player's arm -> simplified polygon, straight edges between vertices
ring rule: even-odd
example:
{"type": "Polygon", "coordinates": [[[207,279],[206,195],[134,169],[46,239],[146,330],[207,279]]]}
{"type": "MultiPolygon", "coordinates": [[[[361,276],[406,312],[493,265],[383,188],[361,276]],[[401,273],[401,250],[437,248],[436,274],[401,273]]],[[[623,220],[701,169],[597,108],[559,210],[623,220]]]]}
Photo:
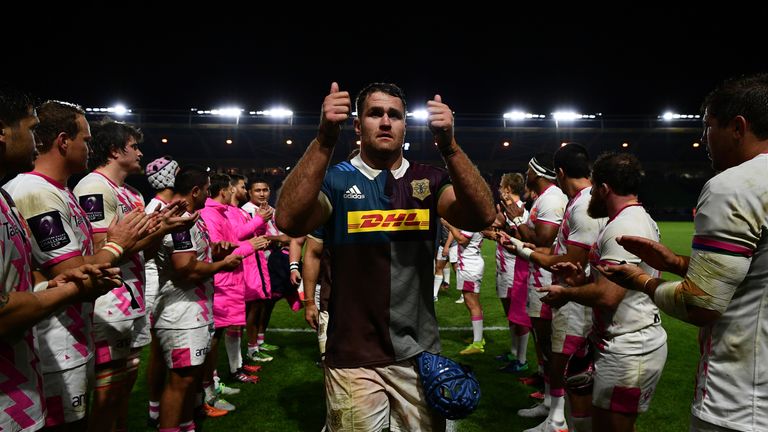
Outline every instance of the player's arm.
{"type": "Polygon", "coordinates": [[[443,103],[440,95],[435,95],[434,99],[427,102],[428,120],[430,130],[433,134],[439,150],[445,162],[452,184],[443,188],[438,199],[438,213],[453,225],[469,231],[478,232],[492,224],[495,218],[495,211],[490,190],[477,168],[458,145],[454,137],[454,118],[451,109],[443,103]]]}
{"type": "Polygon", "coordinates": [[[305,246],[302,273],[302,278],[304,282],[305,300],[305,319],[312,329],[318,330],[318,307],[315,303],[315,290],[318,282],[320,269],[321,258],[323,250],[323,243],[308,235],[305,246]]]}
{"type": "Polygon", "coordinates": [[[173,253],[171,259],[172,266],[176,275],[176,279],[194,284],[206,281],[219,271],[224,271],[233,270],[242,263],[242,256],[233,254],[226,256],[223,260],[210,263],[198,261],[194,252],[182,252],[178,253],[173,253]]]}
{"type": "Polygon", "coordinates": [[[699,326],[707,326],[716,321],[726,310],[737,288],[747,275],[751,262],[751,257],[743,255],[735,255],[694,249],[688,265],[688,270],[683,281],[667,281],[647,275],[636,267],[628,264],[612,267],[598,267],[600,271],[628,288],[646,293],[661,310],[678,319],[699,326]]]}
{"type": "Polygon", "coordinates": [[[348,91],[339,91],[339,85],[335,81],[331,86],[330,93],[325,97],[322,108],[322,115],[317,137],[310,145],[284,182],[277,204],[275,221],[279,230],[293,237],[303,236],[324,223],[331,214],[331,206],[326,196],[320,190],[327,169],[343,123],[347,121],[351,113],[351,99],[348,91]]]}
{"type": "MultiPolygon", "coordinates": [[[[90,301],[112,289],[122,284],[118,269],[109,269],[106,264],[101,266],[85,266],[60,276],[53,280],[44,280],[38,283],[28,291],[20,292],[14,291],[6,293],[0,293],[0,338],[6,340],[12,340],[17,338],[26,330],[57,311],[64,306],[85,301],[90,301]]],[[[40,280],[39,274],[33,279],[40,280]]]]}
{"type": "Polygon", "coordinates": [[[555,307],[559,307],[571,301],[590,307],[598,307],[611,310],[615,310],[626,295],[626,289],[612,282],[607,277],[597,277],[595,281],[584,285],[572,287],[564,287],[557,285],[548,286],[536,289],[540,292],[547,293],[541,300],[543,302],[555,307]]]}
{"type": "Polygon", "coordinates": [[[542,248],[538,248],[530,254],[530,261],[545,269],[550,270],[551,266],[563,262],[580,263],[584,268],[587,262],[589,250],[579,246],[570,244],[566,244],[566,253],[563,255],[551,255],[551,249],[542,248]]]}

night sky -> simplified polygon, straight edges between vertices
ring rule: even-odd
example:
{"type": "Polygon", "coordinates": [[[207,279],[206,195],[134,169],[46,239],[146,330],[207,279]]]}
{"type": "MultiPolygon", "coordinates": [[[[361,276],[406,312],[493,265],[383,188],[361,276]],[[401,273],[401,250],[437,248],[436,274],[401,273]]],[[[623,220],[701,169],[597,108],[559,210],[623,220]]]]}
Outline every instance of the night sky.
{"type": "MultiPolygon", "coordinates": [[[[108,106],[120,101],[130,108],[172,109],[211,108],[233,104],[248,109],[261,109],[281,104],[299,113],[317,113],[332,80],[354,94],[369,81],[391,81],[402,86],[412,109],[437,93],[460,115],[499,113],[515,108],[546,114],[565,106],[583,113],[601,112],[605,115],[656,115],[668,109],[685,113],[696,113],[703,96],[724,78],[736,74],[768,70],[763,37],[751,40],[742,21],[735,32],[721,23],[708,27],[692,14],[672,16],[666,11],[637,11],[626,5],[599,12],[619,17],[613,21],[600,21],[581,9],[550,16],[551,10],[524,11],[509,7],[456,14],[453,18],[412,16],[406,3],[374,3],[365,6],[380,12],[361,18],[322,17],[310,9],[297,14],[288,8],[282,13],[266,15],[263,6],[247,8],[224,0],[190,12],[194,20],[181,20],[178,13],[135,2],[116,5],[124,9],[107,17],[100,3],[53,11],[35,18],[34,26],[47,42],[7,52],[18,60],[4,70],[1,79],[19,84],[41,99],[55,98],[90,106],[108,106]]],[[[6,38],[6,42],[29,37],[20,32],[6,38]]],[[[342,13],[359,10],[359,4],[342,13]]]]}

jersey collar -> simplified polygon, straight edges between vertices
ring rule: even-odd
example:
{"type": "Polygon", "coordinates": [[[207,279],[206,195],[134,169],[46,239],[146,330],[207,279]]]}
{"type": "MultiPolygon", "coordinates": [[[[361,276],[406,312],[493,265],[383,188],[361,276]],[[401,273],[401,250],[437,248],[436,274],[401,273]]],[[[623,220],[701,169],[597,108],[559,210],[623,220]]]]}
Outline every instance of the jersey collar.
{"type": "MultiPolygon", "coordinates": [[[[382,170],[379,170],[368,166],[362,159],[360,155],[358,155],[349,162],[362,173],[370,180],[372,180],[377,177],[382,170]]],[[[406,172],[410,165],[407,159],[402,158],[402,162],[399,168],[395,170],[391,171],[392,174],[395,179],[400,179],[406,172]]]]}

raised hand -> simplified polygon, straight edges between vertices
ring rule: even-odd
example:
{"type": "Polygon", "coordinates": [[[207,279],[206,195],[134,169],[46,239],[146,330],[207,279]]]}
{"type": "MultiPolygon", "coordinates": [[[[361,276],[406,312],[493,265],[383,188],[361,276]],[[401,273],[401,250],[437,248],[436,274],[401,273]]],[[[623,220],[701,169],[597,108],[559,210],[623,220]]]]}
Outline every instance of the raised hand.
{"type": "Polygon", "coordinates": [[[257,250],[262,250],[268,248],[270,243],[270,240],[265,237],[267,236],[257,236],[259,237],[254,237],[248,240],[251,244],[254,249],[257,250]]]}
{"type": "Polygon", "coordinates": [[[239,255],[232,254],[227,256],[222,260],[223,264],[223,270],[233,270],[242,264],[243,256],[239,255]]]}
{"type": "Polygon", "coordinates": [[[581,264],[582,263],[562,262],[554,264],[549,270],[561,280],[572,286],[578,286],[586,284],[586,275],[581,264]]]}
{"type": "Polygon", "coordinates": [[[546,294],[540,300],[545,303],[557,308],[561,307],[570,301],[566,298],[566,292],[567,288],[559,285],[552,285],[543,287],[536,288],[537,292],[546,294]]]}
{"type": "Polygon", "coordinates": [[[144,236],[149,225],[149,216],[144,213],[141,209],[136,208],[121,218],[115,216],[108,227],[107,234],[107,241],[111,241],[116,243],[125,249],[130,249],[144,236]]]}
{"type": "Polygon", "coordinates": [[[340,91],[338,83],[332,82],[329,94],[325,98],[322,107],[322,114],[319,129],[319,136],[323,144],[329,145],[333,145],[338,137],[342,124],[348,120],[351,114],[351,100],[349,92],[345,91],[340,91]]]}
{"type": "Polygon", "coordinates": [[[442,103],[442,99],[440,95],[436,94],[433,100],[427,101],[428,122],[430,130],[435,137],[435,140],[440,148],[446,147],[451,145],[453,138],[453,131],[454,119],[452,111],[446,104],[442,103]]]}
{"type": "Polygon", "coordinates": [[[261,218],[265,221],[272,219],[274,212],[274,210],[265,202],[258,208],[257,212],[261,218]]]}
{"type": "Polygon", "coordinates": [[[636,280],[647,275],[639,266],[633,264],[623,263],[624,264],[608,265],[599,265],[596,267],[599,272],[614,283],[627,289],[637,289],[636,280]]]}
{"type": "Polygon", "coordinates": [[[629,236],[617,236],[616,241],[629,252],[637,256],[644,262],[657,270],[670,272],[682,276],[686,275],[688,263],[686,259],[677,255],[667,247],[660,243],[643,237],[629,236]]]}
{"type": "Polygon", "coordinates": [[[70,269],[61,273],[49,281],[48,287],[51,288],[68,283],[72,283],[79,288],[79,297],[84,301],[92,301],[113,289],[123,285],[123,281],[120,275],[120,269],[105,263],[103,264],[86,264],[76,268],[70,269]]]}
{"type": "Polygon", "coordinates": [[[212,244],[212,255],[214,262],[222,259],[228,255],[234,250],[235,250],[237,246],[229,242],[225,241],[220,241],[222,242],[217,242],[212,244]]]}

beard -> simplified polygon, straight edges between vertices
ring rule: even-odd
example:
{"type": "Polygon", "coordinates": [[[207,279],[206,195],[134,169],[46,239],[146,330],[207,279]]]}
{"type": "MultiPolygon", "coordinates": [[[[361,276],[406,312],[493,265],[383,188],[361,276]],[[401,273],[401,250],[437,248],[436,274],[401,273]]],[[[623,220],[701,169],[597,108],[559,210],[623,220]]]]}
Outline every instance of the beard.
{"type": "Polygon", "coordinates": [[[598,195],[592,194],[588,207],[587,212],[589,216],[595,219],[601,218],[609,216],[607,207],[606,202],[597,196],[598,195]]]}

